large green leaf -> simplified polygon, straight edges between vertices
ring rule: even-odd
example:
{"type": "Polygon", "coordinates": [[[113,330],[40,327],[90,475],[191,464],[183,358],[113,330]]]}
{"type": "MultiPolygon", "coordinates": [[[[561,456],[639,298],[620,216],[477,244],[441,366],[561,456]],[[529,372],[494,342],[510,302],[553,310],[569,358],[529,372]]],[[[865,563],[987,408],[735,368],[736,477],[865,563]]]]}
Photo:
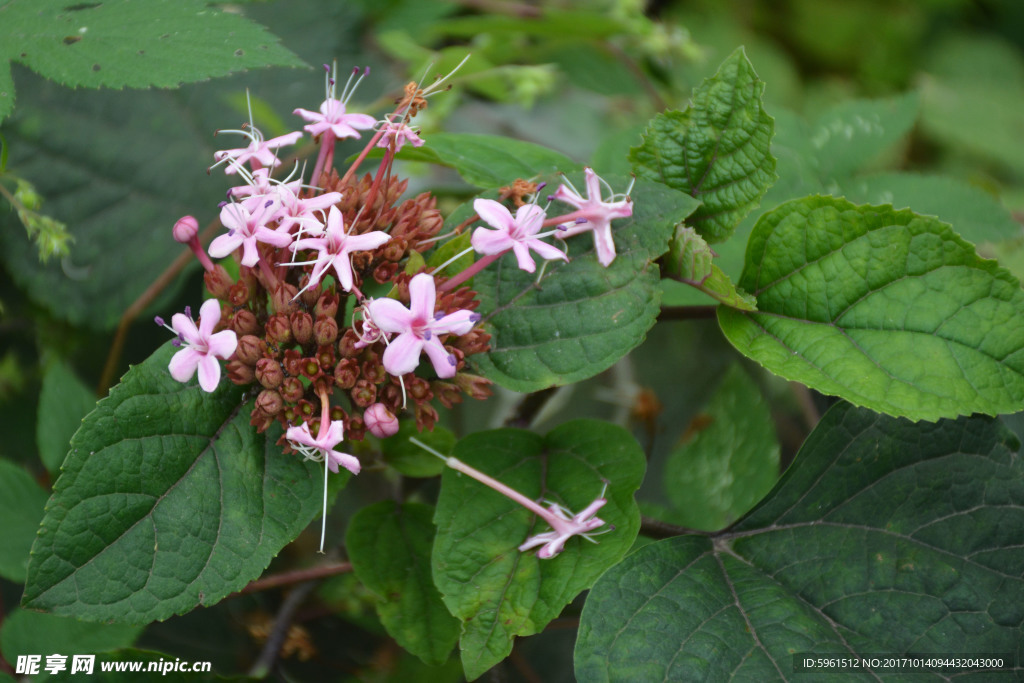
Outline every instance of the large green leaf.
{"type": "Polygon", "coordinates": [[[403,159],[428,161],[455,168],[468,183],[484,188],[496,188],[510,184],[518,178],[529,179],[542,175],[568,171],[580,167],[577,163],[560,153],[537,144],[498,136],[478,134],[437,133],[426,137],[426,143],[420,148],[406,147],[400,155],[403,159]]]}
{"type": "Polygon", "coordinates": [[[633,167],[639,177],[653,179],[700,199],[703,205],[694,214],[690,222],[710,244],[728,239],[741,219],[754,208],[775,179],[776,162],[770,151],[774,120],[764,111],[761,101],[764,85],[758,78],[743,49],[739,48],[722,64],[717,73],[694,90],[691,107],[683,111],[669,111],[658,115],[649,124],[641,145],[630,150],[633,167]]]}
{"type": "Polygon", "coordinates": [[[941,220],[950,224],[959,235],[976,244],[1001,241],[1018,236],[1021,232],[1021,226],[997,198],[979,188],[949,177],[894,172],[873,174],[859,177],[842,183],[840,192],[855,203],[890,204],[897,208],[909,208],[918,213],[937,216],[941,220]]]}
{"type": "Polygon", "coordinates": [[[0,577],[19,583],[24,583],[30,550],[48,495],[26,470],[11,462],[0,459],[0,519],[5,520],[0,527],[0,577]]]}
{"type": "Polygon", "coordinates": [[[346,547],[356,575],[364,585],[378,596],[377,612],[388,633],[405,649],[421,658],[428,664],[439,665],[447,661],[459,637],[460,623],[447,610],[434,583],[431,568],[431,555],[435,530],[432,520],[434,510],[431,506],[415,503],[398,504],[391,501],[383,501],[363,508],[352,518],[346,536],[346,547]]]}
{"type": "Polygon", "coordinates": [[[438,528],[433,555],[434,579],[449,610],[464,622],[460,646],[466,677],[473,680],[510,653],[514,636],[540,632],[574,598],[627,552],[639,529],[639,515],[633,496],[643,477],[644,457],[634,438],[623,429],[603,422],[580,419],[560,426],[544,437],[522,430],[507,429],[475,433],[457,443],[454,456],[531,498],[552,500],[578,513],[597,497],[607,481],[606,504],[598,514],[615,529],[599,538],[598,546],[579,538],[570,539],[562,553],[548,560],[537,559],[535,551],[519,552],[516,548],[531,535],[548,529],[534,514],[469,477],[450,470],[444,473],[435,519],[438,528]]]}
{"type": "Polygon", "coordinates": [[[812,197],[789,202],[761,217],[751,236],[740,286],[757,297],[759,311],[750,313],[720,307],[718,321],[735,348],[775,373],[862,406],[896,415],[928,420],[978,412],[994,414],[1015,412],[1024,408],[1024,295],[1017,280],[995,263],[977,257],[973,247],[936,219],[889,207],[856,206],[841,198],[812,197]]]}
{"type": "Polygon", "coordinates": [[[95,407],[96,397],[75,374],[65,361],[55,361],[47,368],[44,375],[40,394],[37,425],[37,441],[40,457],[49,472],[56,475],[68,451],[71,438],[81,425],[83,417],[95,407]]]}
{"type": "Polygon", "coordinates": [[[174,348],[169,342],[142,364],[133,368],[89,416],[74,438],[33,547],[23,602],[28,607],[87,619],[145,623],[216,602],[258,576],[280,549],[297,535],[321,509],[322,467],[282,454],[275,444],[278,434],[257,435],[249,423],[250,404],[241,405],[242,390],[225,381],[213,394],[204,393],[194,381],[183,385],[172,379],[166,369],[174,348]]]}
{"type": "Polygon", "coordinates": [[[632,193],[634,212],[631,218],[618,219],[612,224],[617,256],[607,268],[599,263],[589,233],[569,238],[569,263],[551,262],[539,286],[535,285],[537,276],[518,269],[514,255],[508,254],[474,277],[474,286],[479,293],[486,328],[492,335],[489,354],[475,357],[482,374],[506,388],[526,392],[582,380],[603,371],[638,345],[655,321],[660,306],[659,269],[654,260],[665,252],[675,225],[691,213],[698,204],[693,198],[655,183],[636,182],[632,193]]]}
{"type": "MultiPolygon", "coordinates": [[[[593,587],[584,608],[575,656],[578,680],[794,680],[794,654],[1015,654],[1018,677],[1024,669],[1024,555],[1019,550],[1024,531],[1024,472],[1017,438],[997,420],[984,417],[916,424],[842,404],[827,412],[769,498],[731,530],[711,537],[682,536],[645,546],[608,571],[593,587]]],[[[889,676],[843,672],[842,680],[890,680],[889,676]]],[[[1006,672],[966,680],[1012,680],[1006,672]]],[[[951,672],[913,678],[946,681],[951,672]]]]}
{"type": "Polygon", "coordinates": [[[917,117],[920,103],[915,92],[886,99],[868,100],[849,100],[833,107],[819,117],[810,130],[810,142],[816,153],[819,171],[823,179],[843,178],[873,161],[909,133],[917,117]]]}
{"type": "Polygon", "coordinates": [[[724,528],[744,514],[767,493],[778,479],[780,450],[769,409],[756,384],[739,366],[733,364],[695,422],[693,433],[684,435],[683,442],[671,452],[667,461],[663,482],[665,493],[679,515],[672,520],[686,527],[711,531],[724,528]]]}
{"type": "Polygon", "coordinates": [[[80,621],[73,618],[19,609],[15,609],[5,617],[0,634],[0,646],[7,661],[14,662],[19,655],[44,654],[43,666],[45,666],[45,655],[55,653],[70,654],[105,652],[132,645],[142,630],[141,626],[126,624],[101,624],[80,621]]]}
{"type": "MultiPolygon", "coordinates": [[[[277,43],[277,39],[260,26],[235,13],[224,12],[204,0],[150,0],[144,3],[125,0],[71,4],[62,0],[17,0],[0,5],[0,71],[6,78],[6,61],[14,60],[63,85],[78,87],[146,88],[153,86],[168,88],[255,67],[272,66],[304,66],[304,62],[277,43]]],[[[0,98],[0,120],[10,113],[14,91],[0,98]]]]}

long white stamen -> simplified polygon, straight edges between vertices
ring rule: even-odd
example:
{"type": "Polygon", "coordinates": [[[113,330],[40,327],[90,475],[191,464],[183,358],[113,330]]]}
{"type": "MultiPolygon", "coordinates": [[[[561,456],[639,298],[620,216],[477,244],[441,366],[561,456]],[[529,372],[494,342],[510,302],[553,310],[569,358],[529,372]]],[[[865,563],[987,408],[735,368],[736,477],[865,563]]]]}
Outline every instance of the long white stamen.
{"type": "Polygon", "coordinates": [[[322,526],[319,554],[324,554],[324,550],[326,523],[327,508],[328,486],[328,476],[329,472],[328,459],[325,455],[324,460],[325,467],[324,478],[323,509],[322,526]]]}
{"type": "Polygon", "coordinates": [[[474,247],[470,247],[460,252],[432,270],[429,274],[433,275],[437,274],[445,268],[464,256],[474,251],[474,247]]]}

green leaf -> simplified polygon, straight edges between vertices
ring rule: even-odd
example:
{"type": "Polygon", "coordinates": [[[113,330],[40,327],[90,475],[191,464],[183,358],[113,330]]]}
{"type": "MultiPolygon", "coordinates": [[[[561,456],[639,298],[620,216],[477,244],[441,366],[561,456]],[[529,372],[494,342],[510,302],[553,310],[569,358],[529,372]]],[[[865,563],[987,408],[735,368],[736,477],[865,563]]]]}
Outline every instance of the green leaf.
{"type": "Polygon", "coordinates": [[[19,655],[44,654],[43,666],[47,654],[58,653],[66,655],[105,652],[132,645],[144,627],[127,624],[100,624],[80,621],[73,618],[21,609],[15,609],[6,617],[0,630],[0,648],[9,662],[15,662],[19,655]]]}
{"type": "Polygon", "coordinates": [[[21,583],[25,581],[29,555],[48,495],[24,469],[8,461],[0,459],[0,517],[4,522],[0,527],[0,576],[16,583],[21,583]]]}
{"type": "Polygon", "coordinates": [[[96,406],[96,397],[74,373],[72,369],[63,361],[56,361],[48,367],[43,377],[36,429],[39,452],[44,465],[51,474],[56,474],[68,451],[71,438],[81,425],[83,417],[96,406]]]}
{"type": "Polygon", "coordinates": [[[382,455],[387,463],[405,476],[421,478],[439,476],[446,466],[440,459],[410,441],[410,437],[414,437],[443,454],[450,454],[456,442],[455,434],[444,427],[436,426],[431,430],[420,433],[412,420],[401,421],[398,434],[381,441],[382,455]]]}
{"type": "Polygon", "coordinates": [[[144,624],[216,602],[255,579],[284,545],[292,540],[321,509],[322,467],[281,453],[275,444],[279,433],[257,434],[249,424],[250,404],[241,405],[242,390],[225,381],[213,394],[204,393],[194,381],[184,385],[171,379],[166,367],[175,348],[169,342],[142,364],[133,368],[89,416],[74,438],[32,550],[23,602],[24,606],[95,621],[112,620],[144,624]]]}
{"type": "MultiPolygon", "coordinates": [[[[427,261],[427,265],[434,269],[447,263],[443,271],[446,276],[450,277],[466,269],[474,263],[474,253],[471,249],[471,237],[472,231],[467,229],[462,233],[446,241],[432,253],[427,261]]],[[[447,229],[451,221],[450,218],[445,224],[447,229]]],[[[451,228],[456,227],[451,224],[451,228]]]]}
{"type": "Polygon", "coordinates": [[[891,204],[896,208],[909,208],[920,214],[933,215],[950,224],[959,235],[976,244],[1006,240],[1020,235],[1021,227],[997,198],[979,188],[948,177],[892,172],[864,176],[842,183],[842,190],[847,198],[858,203],[891,204]]]}
{"type": "Polygon", "coordinates": [[[744,514],[768,492],[778,479],[780,450],[768,405],[754,382],[738,364],[733,364],[708,403],[693,423],[701,425],[668,455],[663,483],[666,494],[679,514],[672,521],[687,527],[711,531],[724,528],[744,514]]]}
{"type": "Polygon", "coordinates": [[[695,197],[703,203],[689,221],[709,243],[724,241],[730,236],[741,219],[754,208],[775,179],[776,159],[771,155],[770,144],[773,132],[773,120],[764,110],[761,102],[764,85],[757,77],[743,49],[739,48],[723,62],[716,74],[694,90],[691,106],[683,111],[669,111],[658,115],[649,124],[641,145],[631,150],[630,159],[638,177],[656,180],[695,197]]]}
{"type": "Polygon", "coordinates": [[[350,521],[345,543],[355,574],[364,585],[378,597],[377,611],[383,625],[398,644],[428,664],[440,665],[446,662],[459,638],[460,622],[448,612],[434,583],[431,568],[431,557],[435,528],[432,522],[434,507],[415,503],[398,504],[390,500],[362,508],[350,521]]]}
{"type": "Polygon", "coordinates": [[[606,502],[599,517],[615,528],[593,545],[580,538],[569,539],[563,552],[548,560],[537,559],[535,551],[519,552],[517,548],[529,536],[548,529],[529,511],[469,477],[451,470],[444,472],[435,520],[438,528],[433,555],[434,579],[449,610],[464,622],[460,646],[467,679],[475,679],[510,653],[514,637],[540,632],[572,600],[629,549],[639,529],[639,514],[632,496],[643,478],[644,454],[630,434],[618,426],[592,420],[578,420],[561,425],[544,437],[522,430],[505,429],[473,434],[457,443],[455,457],[497,479],[531,499],[549,498],[576,513],[592,503],[607,482],[606,502]]]}
{"type": "Polygon", "coordinates": [[[748,243],[746,263],[739,285],[757,297],[759,311],[752,314],[720,307],[718,320],[729,341],[743,353],[776,374],[872,409],[905,417],[930,420],[975,412],[990,414],[1015,412],[1024,408],[1024,295],[1017,280],[995,263],[976,256],[974,248],[939,220],[888,207],[856,206],[841,198],[813,197],[791,201],[761,217],[748,243]]]}
{"type": "Polygon", "coordinates": [[[397,156],[402,159],[432,162],[453,168],[469,183],[482,188],[496,188],[510,184],[518,178],[529,179],[537,176],[566,171],[580,167],[577,163],[560,153],[536,144],[493,135],[438,133],[425,138],[426,142],[421,148],[407,147],[397,156]]]}
{"type": "MultiPolygon", "coordinates": [[[[915,424],[842,404],[827,412],[771,495],[731,531],[710,537],[681,536],[645,546],[603,575],[591,591],[583,611],[575,656],[578,680],[793,680],[793,653],[844,654],[890,653],[929,654],[1015,653],[1020,676],[1024,617],[1024,559],[1019,546],[1024,529],[1024,463],[1018,454],[1019,440],[997,420],[981,417],[915,424]]],[[[845,673],[841,680],[889,680],[888,676],[845,673]]],[[[1002,672],[984,680],[1008,680],[1012,673],[1002,672]]],[[[922,680],[946,680],[949,672],[922,680]]]]}
{"type": "Polygon", "coordinates": [[[815,122],[810,131],[810,142],[815,150],[820,174],[823,179],[843,178],[877,158],[910,132],[916,120],[920,106],[917,94],[912,92],[886,99],[864,100],[849,100],[833,107],[815,122]]]}
{"type": "MultiPolygon", "coordinates": [[[[141,3],[128,0],[69,4],[63,0],[35,0],[31,2],[12,2],[0,7],[0,72],[7,73],[3,63],[11,59],[62,85],[77,87],[145,88],[153,86],[168,88],[256,67],[273,66],[306,66],[304,62],[282,46],[263,28],[236,13],[224,12],[204,0],[159,0],[141,3]]],[[[0,120],[11,111],[0,107],[0,120]]],[[[13,89],[7,101],[13,104],[13,89]]]]}
{"type": "Polygon", "coordinates": [[[489,354],[474,357],[482,375],[511,390],[525,392],[580,381],[608,368],[642,341],[659,313],[659,268],[653,261],[666,251],[674,226],[692,212],[698,203],[690,197],[655,183],[637,182],[632,192],[634,216],[616,220],[612,226],[617,256],[607,269],[599,264],[589,234],[568,238],[570,262],[549,263],[539,287],[534,284],[537,276],[520,270],[512,253],[503,257],[474,277],[487,330],[492,335],[489,354]]]}
{"type": "Polygon", "coordinates": [[[755,299],[736,287],[729,278],[712,260],[714,254],[707,243],[693,228],[681,224],[677,226],[665,260],[665,274],[670,276],[707,294],[722,304],[743,310],[757,310],[755,299]]]}

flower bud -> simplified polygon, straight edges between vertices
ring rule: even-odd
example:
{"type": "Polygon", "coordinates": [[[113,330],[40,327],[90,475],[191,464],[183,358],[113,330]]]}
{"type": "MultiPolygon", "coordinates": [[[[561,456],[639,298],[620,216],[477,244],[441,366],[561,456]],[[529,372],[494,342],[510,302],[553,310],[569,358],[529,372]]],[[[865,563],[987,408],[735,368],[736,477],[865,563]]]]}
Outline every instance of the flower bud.
{"type": "Polygon", "coordinates": [[[352,358],[340,360],[335,369],[334,376],[336,384],[342,389],[351,389],[355,384],[359,376],[359,365],[357,360],[352,358]]]}
{"type": "Polygon", "coordinates": [[[215,297],[221,299],[229,298],[231,287],[234,283],[223,266],[218,264],[214,266],[213,270],[209,270],[204,273],[204,280],[207,290],[215,297]]]}
{"type": "Polygon", "coordinates": [[[199,227],[196,219],[190,215],[186,215],[181,218],[175,223],[172,231],[173,237],[177,242],[184,244],[188,243],[197,236],[199,227]]]}
{"type": "Polygon", "coordinates": [[[401,237],[393,238],[382,247],[382,255],[387,261],[396,262],[400,261],[405,255],[407,248],[407,241],[401,237]]]}
{"type": "Polygon", "coordinates": [[[438,418],[438,414],[435,408],[429,403],[420,403],[415,405],[416,426],[419,431],[428,430],[432,430],[438,418]]]}
{"type": "Polygon", "coordinates": [[[309,343],[313,338],[313,321],[311,316],[307,313],[303,311],[298,311],[290,315],[290,324],[293,336],[298,343],[304,345],[309,343]]]}
{"type": "Polygon", "coordinates": [[[228,299],[231,304],[235,306],[244,306],[248,303],[250,296],[250,291],[245,282],[240,281],[233,284],[229,289],[228,299]]]}
{"type": "Polygon", "coordinates": [[[264,415],[270,417],[276,416],[280,412],[284,406],[282,396],[276,391],[272,389],[265,389],[257,396],[256,403],[256,408],[264,415]]]}
{"type": "Polygon", "coordinates": [[[289,375],[297,377],[302,373],[302,368],[303,358],[301,352],[297,349],[287,349],[284,354],[284,369],[289,375]]]}
{"type": "Polygon", "coordinates": [[[274,389],[281,385],[284,378],[283,371],[279,362],[273,359],[267,358],[262,358],[256,363],[255,373],[255,377],[260,384],[268,389],[274,389]]]}
{"type": "Polygon", "coordinates": [[[371,434],[379,438],[386,438],[392,436],[398,432],[399,428],[399,422],[395,415],[390,412],[384,404],[380,403],[374,403],[366,409],[363,416],[364,424],[371,434]]]}
{"type": "Polygon", "coordinates": [[[271,291],[271,299],[274,309],[280,314],[287,314],[297,310],[297,304],[292,300],[296,297],[298,290],[295,286],[287,283],[281,283],[271,291]]]}
{"type": "Polygon", "coordinates": [[[254,366],[263,355],[265,346],[264,342],[255,336],[250,334],[239,337],[236,349],[236,358],[247,365],[254,366]]]}
{"type": "Polygon", "coordinates": [[[430,382],[433,393],[444,407],[451,409],[453,405],[462,402],[462,396],[458,387],[451,383],[438,381],[430,382]]]}
{"type": "Polygon", "coordinates": [[[270,317],[266,325],[266,334],[268,339],[278,344],[289,344],[292,340],[292,331],[287,317],[281,314],[277,314],[270,317]]]}
{"type": "Polygon", "coordinates": [[[228,361],[226,365],[227,374],[230,381],[238,385],[245,385],[251,383],[254,379],[254,375],[252,367],[236,359],[228,361]]]}
{"type": "Polygon", "coordinates": [[[490,381],[482,377],[473,375],[466,373],[458,373],[454,378],[455,382],[463,392],[475,399],[481,400],[491,396],[490,381]]]}
{"type": "Polygon", "coordinates": [[[282,397],[285,401],[292,403],[296,403],[303,398],[305,391],[301,381],[296,377],[286,377],[282,383],[279,390],[282,397]]]}
{"type": "Polygon", "coordinates": [[[355,331],[349,328],[344,333],[338,343],[339,354],[345,358],[354,358],[361,350],[354,345],[360,340],[355,331]]]}
{"type": "Polygon", "coordinates": [[[376,388],[374,384],[365,378],[357,380],[351,391],[351,396],[354,403],[359,407],[366,408],[376,401],[376,388]]]}
{"type": "Polygon", "coordinates": [[[391,262],[384,262],[377,266],[374,270],[372,275],[375,281],[381,284],[387,283],[391,281],[398,269],[398,264],[391,262]]]}
{"type": "Polygon", "coordinates": [[[336,317],[339,307],[339,299],[336,293],[332,290],[322,293],[317,302],[314,311],[318,318],[322,316],[332,318],[336,317]]]}
{"type": "Polygon", "coordinates": [[[313,333],[314,338],[319,346],[332,345],[337,338],[338,334],[338,326],[336,320],[332,317],[319,316],[314,324],[313,333]]]}
{"type": "Polygon", "coordinates": [[[241,309],[234,312],[231,318],[230,326],[239,336],[246,335],[252,335],[259,330],[259,324],[254,314],[249,309],[241,309]]]}

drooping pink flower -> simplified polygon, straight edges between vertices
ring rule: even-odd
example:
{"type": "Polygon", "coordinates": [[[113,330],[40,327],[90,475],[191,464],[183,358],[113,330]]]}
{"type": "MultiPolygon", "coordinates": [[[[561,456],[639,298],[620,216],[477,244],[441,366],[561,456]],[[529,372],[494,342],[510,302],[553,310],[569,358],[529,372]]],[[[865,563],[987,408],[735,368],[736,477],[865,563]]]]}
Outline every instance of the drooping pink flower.
{"type": "Polygon", "coordinates": [[[325,271],[333,267],[342,288],[346,291],[351,291],[354,285],[354,279],[350,261],[350,253],[375,249],[391,239],[390,235],[381,231],[377,231],[356,235],[348,235],[345,231],[341,212],[332,204],[327,217],[326,230],[322,236],[313,237],[296,240],[292,245],[292,251],[308,249],[320,252],[314,261],[292,263],[288,265],[305,265],[309,263],[315,263],[306,288],[317,286],[325,271]]]}
{"type": "Polygon", "coordinates": [[[375,119],[369,115],[356,113],[347,113],[346,106],[359,83],[368,72],[368,67],[361,76],[353,82],[353,77],[360,72],[358,68],[354,69],[339,98],[336,94],[337,83],[334,72],[325,65],[327,70],[325,87],[326,96],[318,112],[297,108],[292,112],[310,123],[303,128],[316,137],[329,131],[336,140],[351,137],[361,137],[357,129],[364,130],[373,128],[376,123],[375,119]]]}
{"type": "Polygon", "coordinates": [[[219,236],[210,243],[209,254],[216,258],[221,258],[233,253],[239,246],[243,247],[242,265],[249,267],[255,266],[260,260],[256,242],[263,242],[278,247],[284,247],[291,243],[293,238],[290,234],[267,228],[266,224],[275,219],[278,203],[276,199],[265,196],[252,196],[240,202],[226,203],[222,208],[220,214],[221,223],[229,229],[228,233],[219,236]]]}
{"type": "MultiPolygon", "coordinates": [[[[180,382],[188,382],[198,370],[199,384],[205,392],[213,392],[219,383],[220,375],[220,366],[217,359],[228,359],[234,352],[237,345],[236,332],[229,330],[213,333],[221,318],[221,309],[219,301],[215,299],[207,299],[201,307],[198,328],[189,314],[176,313],[172,318],[170,329],[178,335],[179,342],[184,347],[174,355],[169,364],[169,372],[174,379],[180,382]]],[[[158,318],[157,323],[163,325],[163,321],[158,318]]]]}
{"type": "Polygon", "coordinates": [[[354,474],[359,474],[361,467],[360,461],[354,456],[334,450],[337,445],[343,440],[344,428],[343,420],[330,421],[328,428],[321,426],[318,437],[314,438],[310,432],[308,424],[304,423],[298,427],[289,427],[286,432],[286,439],[291,443],[292,447],[307,459],[317,462],[325,462],[332,473],[339,473],[339,465],[345,468],[354,474]]]}
{"type": "Polygon", "coordinates": [[[424,143],[415,130],[404,122],[399,122],[385,121],[381,129],[384,133],[377,142],[375,146],[383,148],[389,147],[393,142],[395,153],[399,152],[406,141],[414,147],[421,147],[424,143]]]}
{"type": "Polygon", "coordinates": [[[501,254],[511,249],[515,255],[520,269],[532,273],[537,266],[529,254],[530,249],[546,260],[559,259],[568,260],[566,254],[552,245],[543,242],[538,234],[545,217],[545,211],[535,204],[526,204],[518,208],[514,218],[509,210],[499,202],[488,199],[475,199],[473,207],[483,220],[495,228],[494,230],[479,227],[474,230],[471,240],[472,247],[480,254],[489,255],[501,254]]]}
{"type": "Polygon", "coordinates": [[[539,559],[549,559],[562,551],[567,540],[576,535],[589,539],[588,535],[605,525],[604,521],[595,516],[598,510],[608,502],[602,495],[579,513],[573,516],[563,507],[554,503],[548,505],[549,514],[543,517],[552,528],[552,531],[541,533],[530,537],[518,547],[518,551],[525,551],[539,545],[544,546],[536,553],[539,559]]]}
{"type": "Polygon", "coordinates": [[[462,335],[468,333],[480,318],[479,314],[466,310],[458,310],[448,314],[435,313],[436,290],[433,278],[424,272],[412,277],[409,285],[410,297],[409,309],[394,299],[384,298],[375,299],[366,305],[367,312],[374,325],[383,332],[398,334],[389,343],[382,357],[383,364],[388,373],[395,376],[401,376],[413,371],[418,366],[421,354],[425,350],[439,378],[450,378],[456,374],[456,359],[444,347],[439,337],[446,334],[462,335]]]}
{"type": "Polygon", "coordinates": [[[268,140],[264,140],[259,130],[253,127],[248,130],[241,130],[219,131],[240,133],[250,138],[251,142],[247,147],[234,149],[221,150],[214,153],[215,166],[227,161],[224,169],[226,174],[233,174],[237,172],[238,166],[249,162],[255,171],[261,168],[274,168],[281,163],[274,150],[284,146],[293,144],[304,135],[299,130],[268,140]]]}
{"type": "Polygon", "coordinates": [[[599,262],[606,267],[612,263],[616,255],[615,245],[612,238],[611,221],[616,218],[631,216],[633,211],[632,199],[627,194],[618,200],[614,194],[606,202],[602,197],[602,180],[590,167],[584,169],[587,194],[586,199],[571,185],[562,184],[552,196],[553,199],[575,206],[578,210],[559,218],[570,222],[563,223],[561,237],[565,238],[589,231],[593,233],[596,252],[599,262]]]}

